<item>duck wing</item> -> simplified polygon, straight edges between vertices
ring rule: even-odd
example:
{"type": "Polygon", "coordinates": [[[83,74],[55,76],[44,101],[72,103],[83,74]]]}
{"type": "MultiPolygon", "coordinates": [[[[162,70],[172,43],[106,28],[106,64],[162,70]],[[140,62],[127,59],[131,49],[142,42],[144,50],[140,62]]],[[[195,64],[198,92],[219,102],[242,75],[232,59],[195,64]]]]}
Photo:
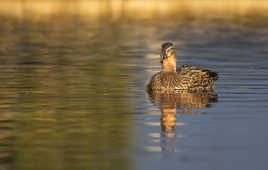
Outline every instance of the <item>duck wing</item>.
{"type": "Polygon", "coordinates": [[[200,90],[204,90],[213,89],[214,87],[214,81],[218,79],[218,75],[217,73],[212,71],[198,66],[193,66],[183,65],[177,70],[177,74],[179,74],[180,80],[180,85],[181,89],[187,89],[191,90],[195,89],[195,90],[199,89],[200,90]]]}

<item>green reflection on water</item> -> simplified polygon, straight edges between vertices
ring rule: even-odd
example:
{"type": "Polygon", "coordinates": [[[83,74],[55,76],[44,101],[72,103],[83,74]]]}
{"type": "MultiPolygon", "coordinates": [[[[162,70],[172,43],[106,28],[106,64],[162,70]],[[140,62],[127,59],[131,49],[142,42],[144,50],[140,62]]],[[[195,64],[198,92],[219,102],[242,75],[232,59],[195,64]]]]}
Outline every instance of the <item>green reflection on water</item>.
{"type": "Polygon", "coordinates": [[[1,62],[6,64],[1,65],[1,107],[2,113],[0,118],[3,122],[1,126],[10,127],[9,131],[2,128],[4,140],[1,145],[8,145],[2,149],[3,154],[0,167],[11,167],[16,169],[128,169],[131,165],[130,156],[125,153],[131,150],[130,119],[130,105],[128,99],[128,84],[130,80],[127,76],[129,71],[123,63],[129,59],[117,51],[124,51],[124,49],[118,49],[117,45],[119,37],[110,33],[103,37],[98,38],[99,32],[88,26],[82,30],[67,22],[63,22],[53,25],[53,22],[37,23],[26,20],[13,20],[5,17],[6,21],[0,35],[6,41],[1,41],[1,62]],[[96,37],[92,39],[92,31],[96,37]],[[106,42],[106,38],[113,41],[106,42]]]}

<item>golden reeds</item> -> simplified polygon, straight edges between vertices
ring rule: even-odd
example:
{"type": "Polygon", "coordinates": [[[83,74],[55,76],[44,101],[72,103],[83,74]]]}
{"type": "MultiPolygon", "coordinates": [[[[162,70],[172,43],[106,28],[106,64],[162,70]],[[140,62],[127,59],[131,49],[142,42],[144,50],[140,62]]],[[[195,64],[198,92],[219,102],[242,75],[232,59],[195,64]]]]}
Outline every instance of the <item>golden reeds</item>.
{"type": "Polygon", "coordinates": [[[122,16],[134,19],[146,19],[156,17],[164,17],[168,16],[190,14],[195,17],[200,17],[212,15],[215,16],[228,17],[231,15],[238,15],[242,16],[252,12],[257,12],[263,15],[268,15],[267,11],[268,9],[268,1],[256,0],[237,0],[233,1],[229,0],[182,0],[178,1],[170,0],[109,0],[104,1],[96,0],[76,0],[78,1],[71,0],[67,1],[57,0],[15,0],[11,1],[7,0],[1,0],[0,9],[0,15],[5,15],[17,17],[27,16],[38,17],[48,16],[67,13],[70,14],[77,14],[92,19],[105,15],[110,15],[114,19],[122,16]]]}

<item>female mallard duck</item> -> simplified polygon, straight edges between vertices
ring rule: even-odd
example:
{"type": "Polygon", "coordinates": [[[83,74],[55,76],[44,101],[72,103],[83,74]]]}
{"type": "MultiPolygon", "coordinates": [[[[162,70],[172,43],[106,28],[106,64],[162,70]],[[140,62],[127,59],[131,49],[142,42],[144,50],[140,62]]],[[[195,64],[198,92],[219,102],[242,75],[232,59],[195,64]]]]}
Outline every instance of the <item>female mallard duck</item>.
{"type": "Polygon", "coordinates": [[[160,62],[162,67],[162,71],[155,74],[150,81],[147,87],[149,91],[155,90],[168,91],[180,90],[199,91],[209,91],[214,89],[214,81],[218,79],[218,75],[217,73],[197,66],[193,66],[183,65],[178,69],[176,69],[176,52],[174,47],[172,43],[168,42],[163,44],[161,49],[160,56],[160,62]]]}

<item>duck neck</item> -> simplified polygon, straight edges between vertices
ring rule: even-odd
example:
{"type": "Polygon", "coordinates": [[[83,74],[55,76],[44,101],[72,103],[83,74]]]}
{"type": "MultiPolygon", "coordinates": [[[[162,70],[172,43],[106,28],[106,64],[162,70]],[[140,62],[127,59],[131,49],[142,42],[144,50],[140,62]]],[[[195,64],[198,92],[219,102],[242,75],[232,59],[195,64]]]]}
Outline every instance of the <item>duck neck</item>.
{"type": "Polygon", "coordinates": [[[173,57],[169,57],[168,59],[163,60],[162,65],[162,71],[165,72],[176,72],[176,57],[172,56],[173,57]]]}

